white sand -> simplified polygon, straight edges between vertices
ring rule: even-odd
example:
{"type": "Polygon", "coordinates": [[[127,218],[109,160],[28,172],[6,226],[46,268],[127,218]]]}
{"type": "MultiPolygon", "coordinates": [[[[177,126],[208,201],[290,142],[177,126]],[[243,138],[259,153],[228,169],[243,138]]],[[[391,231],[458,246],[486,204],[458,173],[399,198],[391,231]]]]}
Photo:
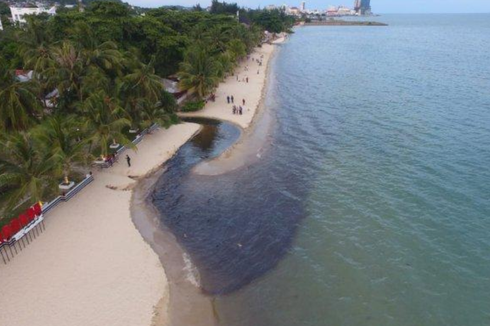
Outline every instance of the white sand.
{"type": "MultiPolygon", "coordinates": [[[[130,209],[131,189],[135,182],[135,177],[141,177],[158,168],[200,129],[197,124],[181,124],[146,136],[138,146],[138,151],[126,151],[111,169],[94,173],[95,180],[67,203],[62,203],[47,215],[45,232],[18,255],[7,265],[0,265],[0,325],[31,326],[140,326],[154,325],[154,316],[157,311],[159,325],[167,324],[166,320],[169,297],[167,278],[158,257],[143,239],[131,220],[130,209]],[[125,159],[127,153],[131,158],[132,167],[128,169],[125,159]]],[[[259,105],[266,80],[266,69],[274,49],[274,45],[265,45],[250,56],[259,59],[263,55],[261,67],[253,60],[245,60],[234,75],[220,85],[216,93],[216,102],[209,102],[201,112],[184,115],[215,118],[230,121],[244,128],[249,126],[259,105]],[[226,95],[234,96],[235,104],[244,106],[244,115],[232,115],[232,105],[226,102],[226,95]],[[250,82],[241,81],[248,76],[250,82]],[[246,105],[242,105],[242,99],[246,99],[246,105]]]]}
{"type": "Polygon", "coordinates": [[[106,185],[128,186],[136,182],[125,175],[136,175],[141,176],[158,167],[164,162],[200,128],[194,124],[181,124],[166,130],[159,130],[145,137],[140,144],[136,153],[128,152],[132,159],[132,168],[128,169],[123,156],[113,168],[94,174],[95,180],[67,203],[62,203],[47,215],[45,231],[7,265],[0,265],[0,325],[31,326],[104,326],[113,325],[122,326],[151,325],[156,304],[166,307],[169,297],[167,279],[158,257],[143,239],[131,220],[130,207],[131,191],[111,190],[106,185]]]}
{"type": "MultiPolygon", "coordinates": [[[[204,117],[225,120],[236,124],[245,129],[250,125],[262,99],[262,94],[266,81],[266,70],[276,45],[264,44],[261,48],[257,48],[250,56],[249,60],[245,59],[236,70],[234,76],[230,76],[222,83],[219,86],[215,93],[216,97],[216,102],[209,101],[203,110],[197,112],[187,113],[182,113],[181,116],[186,117],[204,117]],[[243,115],[234,115],[232,110],[233,104],[228,104],[227,100],[227,96],[233,96],[235,105],[241,105],[243,108],[243,115]],[[253,59],[251,58],[262,60],[262,67],[253,59]],[[242,79],[249,77],[248,83],[242,79]],[[245,105],[243,105],[242,99],[245,99],[245,105]]],[[[280,43],[284,39],[279,39],[273,43],[280,43]]]]}

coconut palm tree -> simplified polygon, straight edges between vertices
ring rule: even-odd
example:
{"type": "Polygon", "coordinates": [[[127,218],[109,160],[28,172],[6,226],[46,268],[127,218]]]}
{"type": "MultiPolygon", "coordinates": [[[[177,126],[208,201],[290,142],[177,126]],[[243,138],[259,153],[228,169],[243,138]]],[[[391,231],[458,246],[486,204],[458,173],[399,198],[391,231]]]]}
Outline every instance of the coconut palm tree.
{"type": "Polygon", "coordinates": [[[42,115],[42,108],[36,96],[38,92],[37,85],[34,81],[24,82],[16,81],[14,76],[8,72],[6,77],[5,75],[0,85],[0,127],[3,131],[16,130],[25,130],[34,123],[37,118],[42,115]]]}
{"type": "Polygon", "coordinates": [[[123,93],[131,96],[148,98],[146,99],[156,102],[160,97],[163,86],[161,79],[162,78],[155,74],[154,64],[155,58],[152,58],[148,64],[141,64],[133,73],[129,74],[124,77],[122,85],[121,84],[123,93]]]}
{"type": "Polygon", "coordinates": [[[215,26],[211,28],[206,32],[206,39],[208,44],[212,44],[213,49],[219,50],[217,51],[219,52],[224,52],[226,48],[226,43],[229,39],[229,32],[227,31],[223,31],[222,27],[218,26],[215,26]]]}
{"type": "Polygon", "coordinates": [[[103,91],[98,91],[89,96],[81,105],[80,110],[83,115],[83,119],[82,128],[88,136],[87,140],[91,146],[90,148],[95,147],[99,152],[102,158],[108,155],[109,147],[111,143],[115,143],[132,146],[132,142],[122,133],[122,128],[131,126],[131,122],[126,113],[120,105],[119,101],[115,98],[109,96],[103,91]]]}
{"type": "Polygon", "coordinates": [[[125,104],[125,109],[131,118],[132,122],[132,128],[137,129],[144,118],[142,116],[145,110],[150,109],[156,105],[161,96],[163,88],[163,84],[160,77],[156,74],[153,66],[154,58],[147,64],[142,64],[132,73],[125,76],[119,86],[119,93],[125,104]]]}
{"type": "Polygon", "coordinates": [[[239,60],[247,54],[246,50],[246,46],[243,42],[238,39],[234,39],[229,42],[227,46],[229,51],[234,55],[235,60],[239,60]]]}
{"type": "Polygon", "coordinates": [[[116,76],[119,75],[122,70],[123,64],[123,57],[116,44],[116,43],[108,41],[96,46],[95,48],[84,49],[85,63],[87,66],[94,65],[98,67],[108,74],[116,76]]]}
{"type": "Polygon", "coordinates": [[[5,205],[6,209],[12,209],[22,202],[27,201],[32,204],[38,201],[47,199],[47,196],[56,191],[57,184],[54,160],[50,152],[42,151],[37,147],[35,139],[25,132],[15,133],[2,135],[2,145],[0,149],[0,199],[5,205]]]}
{"type": "Polygon", "coordinates": [[[32,132],[43,151],[52,153],[54,163],[58,172],[63,175],[64,183],[67,184],[70,182],[69,178],[74,168],[86,166],[93,156],[88,153],[86,140],[79,139],[76,132],[81,126],[75,116],[68,116],[54,115],[45,121],[32,132]]]}
{"type": "Polygon", "coordinates": [[[145,106],[142,112],[142,128],[146,128],[150,127],[154,122],[165,128],[167,128],[174,123],[178,123],[178,118],[175,114],[176,102],[174,97],[170,94],[164,90],[162,90],[160,99],[156,104],[145,106]]]}
{"type": "Polygon", "coordinates": [[[199,97],[203,98],[205,96],[215,87],[216,87],[219,81],[220,63],[215,58],[211,56],[204,50],[198,47],[192,47],[187,53],[184,62],[181,63],[180,70],[177,75],[180,79],[179,86],[180,90],[186,90],[192,93],[197,93],[199,97]]]}
{"type": "Polygon", "coordinates": [[[20,51],[25,63],[25,69],[32,69],[36,71],[36,73],[42,73],[45,69],[49,67],[52,61],[49,55],[49,45],[52,41],[43,22],[30,16],[24,28],[20,30],[16,33],[20,51]]]}
{"type": "Polygon", "coordinates": [[[219,76],[222,78],[226,76],[226,74],[233,70],[236,64],[235,56],[230,51],[226,51],[226,52],[220,54],[217,58],[220,64],[219,66],[220,66],[219,76]]]}
{"type": "Polygon", "coordinates": [[[86,66],[91,66],[93,65],[98,67],[108,74],[116,76],[121,72],[123,63],[123,57],[116,43],[111,41],[100,43],[93,30],[85,21],[80,21],[75,24],[74,28],[69,30],[70,37],[78,49],[83,52],[84,61],[86,66]]]}
{"type": "Polygon", "coordinates": [[[45,73],[52,85],[56,85],[61,97],[67,101],[67,105],[71,104],[70,102],[78,100],[82,101],[83,97],[82,86],[81,86],[86,67],[84,63],[84,59],[81,52],[69,41],[63,41],[60,46],[52,48],[51,53],[54,65],[45,71],[45,73]]]}

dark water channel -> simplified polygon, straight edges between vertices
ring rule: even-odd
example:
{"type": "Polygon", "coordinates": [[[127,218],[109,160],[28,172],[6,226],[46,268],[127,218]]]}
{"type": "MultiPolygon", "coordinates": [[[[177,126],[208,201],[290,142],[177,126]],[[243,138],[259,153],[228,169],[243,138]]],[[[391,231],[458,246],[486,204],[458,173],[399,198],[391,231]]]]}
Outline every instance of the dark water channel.
{"type": "Polygon", "coordinates": [[[306,189],[294,185],[302,184],[298,179],[303,178],[299,166],[293,169],[283,165],[272,159],[280,147],[274,146],[263,154],[256,163],[225,174],[215,176],[199,175],[192,172],[192,168],[204,160],[212,159],[236,142],[240,135],[240,129],[228,123],[205,119],[192,119],[187,121],[202,124],[203,130],[179,150],[177,154],[167,165],[167,169],[157,182],[153,195],[153,203],[160,212],[162,221],[175,235],[198,269],[203,292],[211,295],[231,293],[243,287],[273,268],[289,250],[300,219],[305,216],[301,199],[306,189]]]}

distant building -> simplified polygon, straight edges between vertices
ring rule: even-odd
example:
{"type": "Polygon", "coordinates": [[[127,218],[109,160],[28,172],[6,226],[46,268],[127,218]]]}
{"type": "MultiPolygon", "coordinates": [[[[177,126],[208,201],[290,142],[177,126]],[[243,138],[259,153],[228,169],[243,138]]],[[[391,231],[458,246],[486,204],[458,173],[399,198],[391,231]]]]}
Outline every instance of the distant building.
{"type": "Polygon", "coordinates": [[[300,10],[303,12],[307,11],[306,10],[306,3],[304,0],[302,3],[301,1],[300,10]]]}
{"type": "Polygon", "coordinates": [[[34,6],[30,7],[10,7],[11,12],[12,16],[12,22],[14,23],[18,23],[22,24],[26,23],[25,15],[38,15],[43,13],[47,13],[49,15],[55,15],[56,13],[56,7],[52,7],[48,9],[41,7],[34,6]]]}
{"type": "Polygon", "coordinates": [[[327,9],[326,14],[329,17],[337,17],[348,16],[352,16],[356,15],[356,12],[353,10],[349,8],[342,6],[337,7],[333,6],[332,6],[327,9]]]}
{"type": "Polygon", "coordinates": [[[301,16],[301,12],[299,8],[295,7],[291,7],[288,12],[290,15],[301,16]]]}
{"type": "Polygon", "coordinates": [[[370,0],[355,0],[354,9],[357,15],[370,15],[371,13],[371,11],[370,0]]]}

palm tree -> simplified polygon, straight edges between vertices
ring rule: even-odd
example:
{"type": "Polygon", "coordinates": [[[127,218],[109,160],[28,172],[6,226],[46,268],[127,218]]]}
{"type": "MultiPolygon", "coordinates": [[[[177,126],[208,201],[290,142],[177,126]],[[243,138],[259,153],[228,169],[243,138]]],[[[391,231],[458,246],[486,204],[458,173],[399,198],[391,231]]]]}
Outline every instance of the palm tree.
{"type": "Polygon", "coordinates": [[[87,140],[91,146],[95,146],[99,150],[101,157],[107,156],[110,144],[117,143],[131,146],[132,144],[126,136],[121,132],[123,128],[131,126],[131,122],[128,118],[126,113],[120,105],[118,100],[109,96],[103,91],[98,91],[89,96],[81,105],[80,109],[84,117],[82,127],[85,133],[89,136],[87,140]]]}
{"type": "Polygon", "coordinates": [[[156,104],[145,106],[142,113],[142,128],[146,128],[150,127],[154,122],[165,128],[167,128],[174,123],[178,122],[178,119],[174,112],[176,106],[176,102],[174,97],[169,93],[164,90],[162,90],[160,99],[156,104]]]}
{"type": "Polygon", "coordinates": [[[237,39],[234,39],[229,42],[227,46],[229,51],[232,53],[235,58],[235,60],[239,60],[240,59],[246,55],[246,45],[241,41],[237,39]]]}
{"type": "Polygon", "coordinates": [[[156,74],[153,66],[154,62],[154,57],[149,64],[142,64],[132,73],[125,76],[120,84],[119,91],[124,102],[126,111],[131,118],[133,124],[132,128],[137,129],[144,118],[142,116],[144,111],[156,105],[161,96],[163,88],[163,84],[160,77],[156,74]]]}
{"type": "Polygon", "coordinates": [[[71,37],[79,50],[83,52],[84,61],[86,66],[90,66],[93,65],[98,67],[108,74],[115,75],[120,74],[122,67],[123,57],[115,42],[109,41],[100,44],[94,32],[94,29],[89,26],[86,22],[80,21],[75,24],[73,29],[69,30],[71,37]]]}
{"type": "Polygon", "coordinates": [[[41,105],[36,96],[38,92],[37,85],[34,81],[24,82],[17,82],[12,74],[8,73],[2,80],[0,91],[0,127],[3,131],[14,130],[25,130],[32,125],[36,117],[39,117],[42,113],[41,105]]]}
{"type": "Polygon", "coordinates": [[[181,63],[180,70],[177,75],[180,79],[179,86],[181,90],[186,90],[192,93],[197,93],[199,97],[203,98],[205,96],[219,83],[219,73],[221,68],[219,62],[217,61],[204,50],[198,47],[192,47],[187,53],[184,62],[181,63]]]}
{"type": "Polygon", "coordinates": [[[61,97],[67,102],[68,107],[72,101],[83,100],[82,81],[85,71],[84,59],[81,52],[73,46],[73,44],[67,41],[63,41],[60,46],[56,47],[51,50],[51,55],[54,63],[53,66],[46,70],[46,75],[52,85],[56,85],[61,97]]]}
{"type": "Polygon", "coordinates": [[[70,183],[69,177],[74,168],[85,166],[91,159],[91,155],[88,153],[86,141],[79,139],[76,131],[81,127],[75,116],[62,117],[61,115],[55,115],[46,120],[37,128],[33,132],[43,151],[52,153],[56,170],[63,175],[65,185],[70,183]]]}
{"type": "Polygon", "coordinates": [[[220,26],[216,26],[209,29],[206,33],[207,43],[212,44],[212,48],[215,49],[219,50],[219,52],[221,52],[225,51],[226,47],[226,43],[229,39],[229,34],[227,31],[223,31],[221,27],[220,26]]]}
{"type": "Polygon", "coordinates": [[[225,75],[231,71],[232,71],[236,64],[235,56],[230,51],[226,51],[218,56],[218,60],[220,64],[220,70],[219,75],[222,79],[225,75]]]}
{"type": "Polygon", "coordinates": [[[45,200],[57,188],[55,165],[51,153],[39,150],[36,146],[36,141],[27,133],[22,132],[2,136],[2,145],[0,149],[0,200],[5,203],[7,209],[12,209],[22,202],[27,201],[31,204],[41,200],[45,200]]]}
{"type": "Polygon", "coordinates": [[[119,51],[116,43],[108,41],[96,46],[95,48],[85,49],[84,54],[87,66],[94,65],[98,67],[107,73],[113,75],[117,75],[121,73],[123,62],[123,57],[119,51]]]}
{"type": "Polygon", "coordinates": [[[154,64],[155,58],[152,58],[148,64],[142,64],[132,73],[125,76],[123,80],[122,89],[125,94],[129,94],[131,96],[148,98],[146,99],[156,102],[160,96],[163,86],[161,79],[158,75],[155,74],[154,64]]]}

